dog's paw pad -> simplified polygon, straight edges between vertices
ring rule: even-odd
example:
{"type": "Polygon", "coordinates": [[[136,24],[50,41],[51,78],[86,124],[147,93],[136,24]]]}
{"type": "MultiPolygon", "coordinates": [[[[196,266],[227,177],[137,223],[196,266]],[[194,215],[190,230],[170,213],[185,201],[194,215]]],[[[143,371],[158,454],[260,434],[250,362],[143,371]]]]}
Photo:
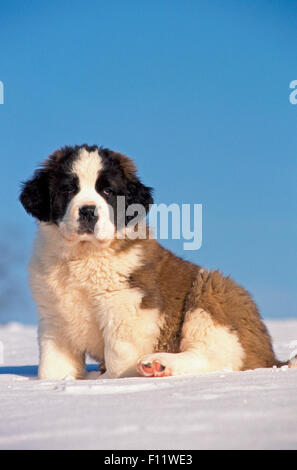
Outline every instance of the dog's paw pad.
{"type": "Polygon", "coordinates": [[[151,363],[144,363],[140,362],[139,364],[138,362],[138,370],[142,375],[147,376],[153,376],[154,374],[153,370],[152,365],[151,363]]]}
{"type": "Polygon", "coordinates": [[[164,377],[172,375],[171,369],[167,367],[164,363],[157,359],[150,361],[146,359],[142,360],[144,361],[140,360],[138,364],[138,370],[141,375],[151,377],[164,377]]]}
{"type": "Polygon", "coordinates": [[[157,377],[162,377],[171,376],[172,374],[171,370],[158,360],[154,360],[153,362],[153,366],[154,376],[157,377]]]}

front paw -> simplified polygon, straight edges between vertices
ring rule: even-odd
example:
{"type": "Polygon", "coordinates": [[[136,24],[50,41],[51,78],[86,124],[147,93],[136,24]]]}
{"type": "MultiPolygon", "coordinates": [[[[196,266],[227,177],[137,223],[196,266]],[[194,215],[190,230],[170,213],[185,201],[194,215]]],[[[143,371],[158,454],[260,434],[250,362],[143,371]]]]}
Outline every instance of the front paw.
{"type": "Polygon", "coordinates": [[[58,381],[71,381],[76,380],[84,377],[75,376],[71,374],[67,373],[58,374],[57,372],[39,371],[38,374],[38,378],[39,380],[58,381]]]}

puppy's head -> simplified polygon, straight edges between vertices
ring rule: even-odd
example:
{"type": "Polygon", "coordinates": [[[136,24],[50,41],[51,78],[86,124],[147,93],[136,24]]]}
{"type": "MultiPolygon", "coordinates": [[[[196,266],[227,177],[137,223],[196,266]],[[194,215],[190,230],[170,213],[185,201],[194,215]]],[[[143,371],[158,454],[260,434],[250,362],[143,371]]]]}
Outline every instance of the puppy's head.
{"type": "Polygon", "coordinates": [[[41,168],[35,171],[33,178],[23,183],[20,200],[26,211],[41,222],[46,222],[57,226],[66,240],[71,241],[95,241],[106,242],[113,239],[117,230],[121,230],[128,224],[129,218],[125,210],[132,204],[141,204],[146,214],[153,201],[151,194],[151,188],[144,186],[137,177],[136,170],[132,160],[122,154],[94,146],[81,145],[83,146],[65,147],[53,153],[46,161],[41,168]],[[118,217],[119,200],[118,196],[122,196],[122,209],[125,213],[118,217]]]}

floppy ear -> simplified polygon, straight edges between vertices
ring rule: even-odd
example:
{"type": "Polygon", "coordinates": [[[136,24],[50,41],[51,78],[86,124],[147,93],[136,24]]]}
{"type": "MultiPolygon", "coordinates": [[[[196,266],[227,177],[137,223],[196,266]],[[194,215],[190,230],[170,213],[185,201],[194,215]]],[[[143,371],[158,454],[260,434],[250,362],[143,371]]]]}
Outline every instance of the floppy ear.
{"type": "Polygon", "coordinates": [[[130,181],[127,186],[127,205],[136,204],[140,204],[144,206],[147,214],[149,212],[150,206],[153,202],[152,192],[152,188],[148,187],[144,185],[137,179],[133,180],[135,181],[130,181]]]}
{"type": "Polygon", "coordinates": [[[40,221],[44,221],[46,222],[50,220],[50,204],[49,181],[49,170],[45,169],[40,169],[35,172],[32,179],[27,181],[22,184],[22,191],[20,197],[20,201],[27,212],[40,221]]]}

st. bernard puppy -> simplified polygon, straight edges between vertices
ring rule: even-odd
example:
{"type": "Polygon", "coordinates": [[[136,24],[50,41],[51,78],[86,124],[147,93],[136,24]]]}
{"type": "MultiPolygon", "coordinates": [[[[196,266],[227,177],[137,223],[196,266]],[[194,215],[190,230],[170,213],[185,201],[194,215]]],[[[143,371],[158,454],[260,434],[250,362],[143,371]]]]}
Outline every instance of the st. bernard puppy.
{"type": "MultiPolygon", "coordinates": [[[[117,196],[125,196],[125,208],[132,204],[141,204],[147,212],[153,201],[150,188],[142,184],[136,174],[136,169],[131,159],[119,153],[95,146],[66,147],[54,152],[34,174],[33,178],[23,184],[20,200],[27,212],[38,220],[38,231],[34,251],[29,269],[31,289],[39,311],[40,379],[85,378],[85,353],[105,364],[106,377],[145,376],[162,376],[192,374],[230,369],[235,371],[286,364],[276,360],[268,332],[261,320],[256,306],[248,293],[231,279],[216,271],[208,271],[177,257],[149,236],[133,237],[129,230],[129,216],[124,217],[122,225],[116,224],[114,214],[117,210],[117,196]]],[[[145,219],[140,223],[146,225],[145,219]]]]}

